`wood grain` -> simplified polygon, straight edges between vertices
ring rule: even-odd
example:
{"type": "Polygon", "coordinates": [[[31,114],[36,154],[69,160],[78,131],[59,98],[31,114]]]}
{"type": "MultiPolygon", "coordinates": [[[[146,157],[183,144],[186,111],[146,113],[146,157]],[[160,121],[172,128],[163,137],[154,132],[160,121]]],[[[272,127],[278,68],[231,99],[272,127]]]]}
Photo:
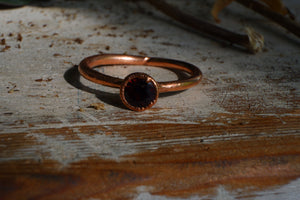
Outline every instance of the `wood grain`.
{"type": "MultiPolygon", "coordinates": [[[[110,126],[111,132],[101,133],[106,137],[117,137],[121,140],[110,140],[109,147],[117,149],[125,143],[128,150],[135,150],[139,152],[118,157],[112,156],[107,160],[105,154],[114,154],[101,148],[98,152],[90,149],[91,144],[83,144],[83,139],[77,136],[83,133],[91,137],[99,130],[103,129],[103,126],[85,126],[66,128],[39,129],[30,133],[1,134],[1,141],[5,141],[5,138],[12,138],[9,142],[1,143],[6,146],[5,151],[1,150],[1,159],[8,159],[0,165],[1,173],[1,191],[3,199],[14,199],[22,197],[26,199],[82,199],[94,198],[105,199],[132,198],[132,195],[137,194],[137,188],[142,185],[154,195],[189,197],[200,193],[206,195],[214,193],[214,188],[219,185],[226,185],[230,190],[239,189],[254,191],[266,189],[276,185],[286,184],[300,176],[300,163],[299,117],[283,117],[284,124],[276,117],[262,117],[244,116],[243,122],[248,119],[248,123],[238,122],[224,126],[199,124],[195,125],[161,124],[110,126]],[[76,161],[76,155],[73,162],[67,163],[54,161],[55,155],[51,155],[53,151],[60,151],[60,146],[48,144],[47,149],[43,148],[32,149],[32,146],[44,146],[33,139],[36,135],[48,137],[44,142],[54,139],[70,144],[76,152],[81,147],[87,159],[76,161]],[[12,157],[6,152],[11,152],[15,157],[19,152],[21,158],[25,151],[36,151],[34,155],[41,154],[37,161],[32,158],[13,160],[8,160],[12,157]],[[80,132],[74,132],[74,128],[80,132]],[[285,127],[289,127],[288,132],[285,127]],[[35,188],[32,192],[31,188],[35,188]]],[[[69,159],[71,152],[61,156],[69,159]]]]}
{"type": "MultiPolygon", "coordinates": [[[[273,199],[297,199],[299,195],[300,179],[300,88],[299,41],[291,35],[283,32],[278,33],[277,28],[264,19],[243,8],[229,7],[221,25],[239,31],[246,21],[266,38],[266,47],[262,53],[250,55],[240,51],[231,46],[221,46],[217,42],[183,29],[154,9],[142,3],[138,4],[119,0],[89,1],[60,1],[38,2],[21,8],[0,11],[0,50],[5,49],[0,54],[0,176],[0,199],[80,199],[87,200],[110,199],[160,200],[231,199],[254,199],[258,200],[273,199]],[[200,68],[204,76],[200,84],[184,92],[160,95],[157,103],[152,109],[139,113],[128,110],[122,105],[118,90],[91,83],[79,75],[77,65],[84,57],[100,53],[122,53],[179,59],[193,64],[200,68]]],[[[118,77],[124,77],[132,72],[141,71],[150,75],[158,81],[176,80],[176,74],[167,70],[138,66],[104,67],[102,73],[118,77]]],[[[199,6],[198,1],[179,1],[171,1],[184,11],[207,20],[212,2],[199,6]]],[[[298,12],[299,4],[296,0],[286,3],[298,12]]]]}

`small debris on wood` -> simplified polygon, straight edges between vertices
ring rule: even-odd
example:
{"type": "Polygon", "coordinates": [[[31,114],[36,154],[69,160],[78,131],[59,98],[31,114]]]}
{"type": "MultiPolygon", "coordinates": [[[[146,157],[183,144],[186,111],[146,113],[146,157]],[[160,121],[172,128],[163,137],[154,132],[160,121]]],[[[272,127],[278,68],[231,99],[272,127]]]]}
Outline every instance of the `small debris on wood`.
{"type": "Polygon", "coordinates": [[[75,42],[79,44],[81,44],[85,41],[80,38],[75,38],[74,41],[75,42]]]}
{"type": "Polygon", "coordinates": [[[86,111],[82,108],[79,108],[78,110],[79,112],[83,112],[86,111]]]}
{"type": "Polygon", "coordinates": [[[110,33],[105,36],[110,37],[117,37],[117,35],[116,34],[112,34],[110,33]]]}
{"type": "Polygon", "coordinates": [[[69,64],[74,65],[72,62],[68,61],[64,61],[66,60],[62,61],[66,64],[69,64]]]}
{"type": "Polygon", "coordinates": [[[57,53],[53,54],[54,57],[58,57],[63,56],[61,54],[57,53]]]}
{"type": "Polygon", "coordinates": [[[49,82],[53,80],[54,79],[50,78],[45,79],[42,78],[34,80],[37,82],[49,82]]]}
{"type": "Polygon", "coordinates": [[[13,88],[9,90],[8,93],[14,93],[16,91],[15,88],[13,88]]]}
{"type": "Polygon", "coordinates": [[[94,108],[96,110],[105,110],[104,104],[102,103],[93,103],[89,105],[88,108],[94,108]]]}
{"type": "Polygon", "coordinates": [[[6,45],[6,40],[4,38],[0,40],[0,45],[6,45]]]}
{"type": "Polygon", "coordinates": [[[18,33],[17,37],[17,41],[21,42],[23,39],[23,38],[21,34],[22,33],[18,33]]]}
{"type": "Polygon", "coordinates": [[[12,47],[8,45],[7,45],[2,49],[1,48],[0,52],[4,52],[10,49],[12,47]]]}
{"type": "Polygon", "coordinates": [[[8,93],[13,93],[17,91],[20,91],[15,89],[17,86],[15,83],[11,83],[10,81],[10,83],[12,86],[12,88],[8,90],[8,93]]]}

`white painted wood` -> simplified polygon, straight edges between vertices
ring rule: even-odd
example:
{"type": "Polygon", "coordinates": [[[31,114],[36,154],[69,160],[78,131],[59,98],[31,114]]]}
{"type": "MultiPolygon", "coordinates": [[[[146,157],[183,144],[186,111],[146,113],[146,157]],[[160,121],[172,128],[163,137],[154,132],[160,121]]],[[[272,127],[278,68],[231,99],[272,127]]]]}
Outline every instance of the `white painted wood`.
{"type": "MultiPolygon", "coordinates": [[[[211,144],[226,140],[246,140],[250,138],[267,136],[263,130],[255,136],[242,133],[220,133],[213,135],[201,135],[189,138],[141,140],[137,141],[120,134],[111,127],[118,125],[135,124],[180,124],[185,125],[202,124],[223,127],[239,123],[244,116],[275,116],[281,124],[285,125],[284,116],[299,117],[300,111],[299,103],[300,95],[300,44],[299,39],[260,16],[235,4],[223,11],[220,15],[223,22],[219,25],[240,33],[246,26],[250,26],[265,36],[265,51],[254,55],[229,46],[223,47],[217,42],[185,29],[183,27],[144,3],[134,3],[120,0],[84,1],[62,1],[56,0],[45,3],[34,3],[30,6],[7,10],[0,10],[0,40],[5,38],[5,45],[0,45],[0,71],[0,134],[8,134],[7,140],[12,140],[9,135],[25,133],[27,138],[36,144],[9,152],[0,151],[0,163],[22,160],[53,160],[60,164],[63,168],[95,155],[102,159],[109,159],[115,161],[123,161],[132,155],[140,152],[151,151],[170,145],[188,145],[204,140],[203,144],[211,144]],[[192,63],[200,68],[203,73],[203,81],[195,87],[180,93],[160,97],[153,109],[138,113],[124,109],[119,98],[118,90],[91,83],[81,77],[73,66],[78,64],[83,58],[100,52],[107,53],[125,53],[177,59],[192,63]],[[39,132],[40,129],[70,128],[77,138],[70,139],[63,136],[54,136],[39,132]],[[93,135],[84,134],[78,127],[100,125],[104,127],[93,135]],[[94,103],[103,103],[104,109],[96,110],[88,106],[94,103]],[[84,89],[77,84],[84,84],[84,89]],[[147,14],[149,10],[155,14],[147,14]],[[4,51],[7,46],[11,47],[4,51]]],[[[151,188],[137,188],[135,199],[254,199],[249,195],[253,195],[255,199],[298,199],[299,179],[288,184],[261,191],[250,192],[245,197],[243,191],[228,191],[225,186],[217,186],[215,196],[193,196],[185,198],[174,198],[151,194],[151,188]]],[[[159,81],[176,79],[175,75],[167,70],[145,67],[108,67],[102,72],[116,76],[123,77],[132,72],[143,70],[159,81]]],[[[176,1],[171,2],[178,5],[187,5],[183,9],[190,10],[197,17],[212,21],[208,8],[212,5],[212,0],[205,3],[198,1],[176,1]]],[[[272,132],[271,137],[292,136],[299,140],[299,130],[280,131],[272,132]]],[[[291,0],[286,2],[300,21],[300,6],[298,0],[291,0]]],[[[0,148],[5,149],[8,144],[0,141],[0,148]]]]}
{"type": "MultiPolygon", "coordinates": [[[[271,27],[273,31],[266,30],[262,26],[271,26],[268,21],[264,20],[259,16],[243,17],[249,24],[266,36],[266,47],[268,51],[253,55],[245,53],[233,48],[220,47],[218,43],[185,30],[180,27],[139,11],[136,5],[121,1],[113,1],[66,3],[55,1],[45,8],[29,6],[13,10],[1,10],[1,34],[11,48],[1,54],[1,112],[2,132],[27,127],[26,123],[42,124],[45,116],[50,120],[68,125],[68,121],[75,119],[79,122],[93,123],[98,120],[102,123],[110,123],[115,120],[124,123],[136,123],[145,122],[144,118],[151,115],[153,123],[158,116],[161,122],[192,123],[207,118],[212,112],[221,113],[240,112],[244,113],[247,108],[250,113],[265,114],[281,114],[274,111],[279,109],[292,110],[299,109],[297,102],[289,101],[288,95],[299,95],[299,45],[299,41],[290,34],[284,36],[278,33],[285,32],[275,26],[271,27]],[[135,113],[118,107],[118,90],[108,88],[96,85],[80,78],[83,84],[96,90],[96,94],[76,89],[65,81],[64,74],[74,65],[78,64],[84,57],[98,53],[100,51],[110,53],[124,53],[137,54],[142,51],[149,56],[157,56],[183,60],[197,65],[204,72],[204,78],[201,85],[176,95],[160,98],[155,108],[160,110],[150,110],[143,113],[135,113]],[[105,110],[97,111],[87,108],[91,103],[102,102],[105,106],[105,110]],[[10,122],[24,120],[24,124],[16,127],[10,127],[10,122]],[[243,105],[234,105],[236,97],[242,99],[243,105]],[[88,12],[91,3],[97,10],[88,12]],[[80,44],[75,41],[76,37],[82,39],[84,43],[80,44]],[[22,35],[22,41],[17,41],[17,33],[22,35]],[[84,113],[77,112],[79,108],[84,108],[84,113]],[[7,93],[16,85],[13,93],[7,93]],[[40,79],[52,81],[35,82],[40,79]],[[15,36],[9,37],[10,32],[15,36]],[[111,11],[105,8],[112,7],[111,11]],[[107,51],[106,46],[111,47],[107,51]],[[131,48],[136,46],[137,50],[131,48]]],[[[168,72],[162,72],[148,68],[147,71],[158,80],[167,79],[168,72]]],[[[128,68],[113,71],[108,69],[108,73],[123,76],[132,71],[128,68]]],[[[222,26],[226,27],[235,20],[224,18],[222,26]]],[[[297,9],[297,1],[289,1],[290,6],[297,9]]],[[[233,30],[238,31],[243,25],[233,30]]]]}

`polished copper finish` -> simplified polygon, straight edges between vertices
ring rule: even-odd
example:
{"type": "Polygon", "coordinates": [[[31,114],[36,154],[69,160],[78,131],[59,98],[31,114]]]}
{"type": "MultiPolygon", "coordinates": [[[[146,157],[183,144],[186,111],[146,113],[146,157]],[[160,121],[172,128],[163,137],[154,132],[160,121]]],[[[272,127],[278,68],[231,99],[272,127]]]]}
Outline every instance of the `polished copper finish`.
{"type": "Polygon", "coordinates": [[[173,81],[163,82],[157,82],[158,93],[160,93],[184,90],[196,85],[201,81],[202,75],[201,71],[195,66],[191,64],[181,61],[169,59],[161,58],[138,56],[115,54],[104,54],[100,55],[96,55],[88,57],[82,60],[79,66],[79,71],[83,77],[93,82],[107,86],[121,88],[125,80],[118,78],[103,74],[93,69],[94,68],[99,68],[104,66],[113,65],[140,65],[158,67],[173,69],[181,70],[189,74],[189,77],[185,79],[173,81]]]}

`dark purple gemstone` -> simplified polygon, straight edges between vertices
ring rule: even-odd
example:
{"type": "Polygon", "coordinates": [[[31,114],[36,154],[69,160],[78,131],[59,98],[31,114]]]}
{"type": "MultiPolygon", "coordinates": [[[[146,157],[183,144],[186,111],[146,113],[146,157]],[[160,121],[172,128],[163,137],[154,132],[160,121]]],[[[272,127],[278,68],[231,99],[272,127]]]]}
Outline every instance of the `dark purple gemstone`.
{"type": "Polygon", "coordinates": [[[158,93],[155,83],[152,81],[148,81],[147,78],[139,77],[135,77],[128,81],[128,82],[124,89],[124,96],[126,100],[131,106],[140,108],[147,107],[156,100],[157,96],[157,91],[158,93]]]}

